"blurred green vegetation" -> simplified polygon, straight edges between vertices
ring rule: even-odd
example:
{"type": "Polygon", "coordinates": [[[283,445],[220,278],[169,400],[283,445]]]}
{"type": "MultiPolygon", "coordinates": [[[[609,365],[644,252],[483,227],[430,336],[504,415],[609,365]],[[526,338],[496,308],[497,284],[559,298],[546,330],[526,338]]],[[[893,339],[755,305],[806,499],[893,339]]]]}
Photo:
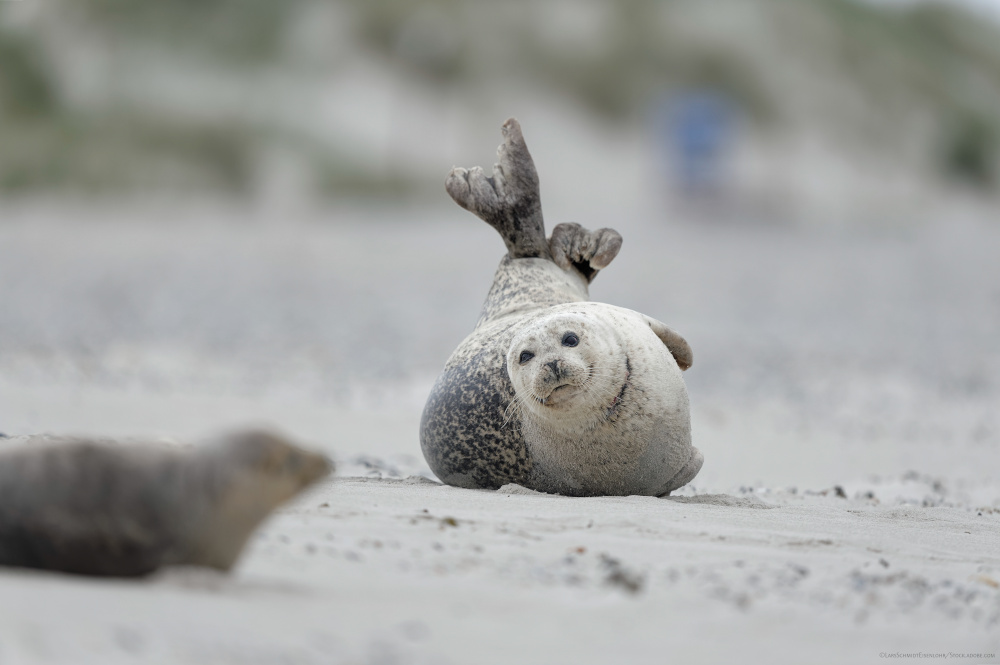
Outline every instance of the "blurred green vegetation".
{"type": "Polygon", "coordinates": [[[231,64],[250,66],[264,63],[278,55],[281,37],[297,11],[304,3],[294,0],[202,0],[74,0],[77,9],[106,32],[126,36],[133,36],[180,51],[190,51],[225,60],[231,64]]]}
{"type": "Polygon", "coordinates": [[[46,189],[82,191],[87,193],[116,192],[140,187],[155,188],[163,184],[180,188],[238,192],[246,188],[249,178],[250,134],[230,124],[182,122],[162,115],[131,112],[123,108],[112,108],[96,114],[75,111],[58,97],[54,77],[39,46],[27,37],[0,29],[0,191],[13,192],[46,189]]]}
{"type": "Polygon", "coordinates": [[[997,157],[998,147],[996,126],[985,119],[974,115],[968,115],[954,120],[949,132],[945,135],[940,157],[940,164],[946,175],[967,184],[990,187],[995,185],[997,178],[997,157]]]}
{"type": "Polygon", "coordinates": [[[59,113],[41,119],[35,117],[29,122],[0,124],[0,145],[4,146],[0,165],[0,192],[48,189],[94,194],[111,193],[132,189],[155,189],[163,185],[175,189],[222,191],[237,194],[244,192],[249,181],[251,162],[247,153],[251,143],[246,134],[233,127],[180,124],[169,119],[160,119],[146,115],[113,114],[90,117],[59,113]]]}
{"type": "Polygon", "coordinates": [[[0,32],[0,112],[3,118],[43,118],[51,114],[56,105],[55,97],[50,75],[45,68],[42,56],[25,35],[16,35],[0,32]]]}
{"type": "Polygon", "coordinates": [[[996,25],[952,8],[920,4],[904,11],[887,10],[854,0],[739,0],[702,3],[691,0],[597,0],[577,3],[469,2],[458,0],[168,0],[52,0],[50,8],[30,21],[6,21],[14,3],[0,5],[0,191],[76,190],[110,192],[161,186],[242,193],[252,190],[257,158],[276,142],[291,147],[306,165],[319,194],[407,194],[419,185],[421,179],[403,171],[375,168],[355,154],[272,126],[238,102],[216,116],[167,112],[108,96],[104,104],[81,104],[67,93],[66,55],[58,56],[53,27],[93,35],[110,46],[107,57],[127,61],[137,53],[156,52],[179,68],[203,65],[232,75],[253,92],[254,76],[312,70],[334,72],[350,57],[372,58],[409,80],[421,80],[431,88],[475,96],[515,80],[572,100],[609,123],[640,124],[664,91],[706,86],[725,92],[760,131],[778,132],[794,121],[794,85],[777,77],[788,59],[816,64],[814,80],[856,94],[868,103],[868,116],[852,118],[852,130],[877,142],[900,131],[895,120],[918,108],[933,119],[938,138],[925,150],[928,163],[949,176],[980,187],[996,187],[1000,115],[1000,32],[996,25]],[[303,30],[324,22],[338,22],[330,37],[304,58],[296,41],[303,30]]]}

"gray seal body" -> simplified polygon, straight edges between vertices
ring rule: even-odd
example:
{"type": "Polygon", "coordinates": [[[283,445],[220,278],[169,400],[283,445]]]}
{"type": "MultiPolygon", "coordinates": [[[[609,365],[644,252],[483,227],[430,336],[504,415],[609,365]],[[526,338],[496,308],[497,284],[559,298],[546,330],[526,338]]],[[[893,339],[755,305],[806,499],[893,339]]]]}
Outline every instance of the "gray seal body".
{"type": "Polygon", "coordinates": [[[235,564],[246,542],[258,525],[277,507],[332,470],[332,464],[323,456],[300,448],[268,431],[250,430],[230,434],[203,445],[190,448],[75,438],[26,437],[20,446],[8,441],[0,452],[0,566],[24,567],[87,575],[129,577],[146,575],[168,565],[189,565],[228,570],[235,564]]]}
{"type": "Polygon", "coordinates": [[[631,310],[589,301],[588,284],[619,252],[622,237],[610,228],[591,232],[575,224],[561,224],[545,239],[536,171],[516,120],[510,119],[503,126],[504,140],[491,178],[478,168],[452,170],[446,186],[453,199],[498,229],[509,250],[500,263],[477,325],[448,360],[425,405],[420,432],[422,452],[434,473],[445,483],[461,487],[495,489],[512,482],[543,492],[571,495],[665,495],[690,481],[702,467],[702,454],[691,445],[688,397],[680,371],[689,368],[693,356],[686,340],[664,324],[631,310]]]}

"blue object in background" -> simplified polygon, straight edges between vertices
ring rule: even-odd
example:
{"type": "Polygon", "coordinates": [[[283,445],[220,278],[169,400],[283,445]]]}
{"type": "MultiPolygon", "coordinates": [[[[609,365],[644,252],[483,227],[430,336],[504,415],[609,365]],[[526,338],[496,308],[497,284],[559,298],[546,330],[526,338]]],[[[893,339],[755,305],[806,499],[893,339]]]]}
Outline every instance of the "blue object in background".
{"type": "Polygon", "coordinates": [[[716,197],[725,190],[726,170],[725,166],[734,137],[735,109],[727,96],[720,92],[708,89],[687,91],[665,98],[657,112],[658,137],[668,159],[668,166],[677,187],[684,195],[716,197]]]}

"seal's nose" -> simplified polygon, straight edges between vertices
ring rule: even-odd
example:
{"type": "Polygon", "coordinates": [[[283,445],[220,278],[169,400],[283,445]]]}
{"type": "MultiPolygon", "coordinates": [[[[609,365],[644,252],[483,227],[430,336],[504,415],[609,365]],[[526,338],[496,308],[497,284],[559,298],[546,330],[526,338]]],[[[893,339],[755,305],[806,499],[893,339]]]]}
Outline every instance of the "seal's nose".
{"type": "Polygon", "coordinates": [[[552,370],[553,378],[559,378],[561,373],[560,365],[558,360],[553,360],[546,364],[547,368],[548,367],[552,370]]]}

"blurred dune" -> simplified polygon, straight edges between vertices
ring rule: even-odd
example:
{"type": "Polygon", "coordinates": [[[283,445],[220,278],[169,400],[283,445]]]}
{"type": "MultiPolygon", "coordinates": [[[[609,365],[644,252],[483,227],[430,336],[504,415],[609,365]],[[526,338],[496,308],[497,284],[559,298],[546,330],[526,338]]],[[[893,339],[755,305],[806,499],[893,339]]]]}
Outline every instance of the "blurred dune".
{"type": "Polygon", "coordinates": [[[732,109],[732,135],[720,149],[725,172],[718,210],[743,218],[856,219],[911,218],[957,193],[994,207],[997,199],[1000,110],[1000,27],[959,7],[934,4],[869,4],[844,0],[760,0],[503,3],[467,2],[211,0],[161,3],[120,0],[28,0],[0,4],[0,188],[4,196],[43,193],[102,194],[171,191],[266,200],[416,198],[439,194],[442,172],[466,159],[471,141],[509,115],[521,115],[528,132],[567,135],[549,158],[549,170],[586,177],[577,154],[559,147],[570,142],[592,157],[585,168],[627,197],[679,200],[662,109],[693,91],[711,91],[732,109]]]}

